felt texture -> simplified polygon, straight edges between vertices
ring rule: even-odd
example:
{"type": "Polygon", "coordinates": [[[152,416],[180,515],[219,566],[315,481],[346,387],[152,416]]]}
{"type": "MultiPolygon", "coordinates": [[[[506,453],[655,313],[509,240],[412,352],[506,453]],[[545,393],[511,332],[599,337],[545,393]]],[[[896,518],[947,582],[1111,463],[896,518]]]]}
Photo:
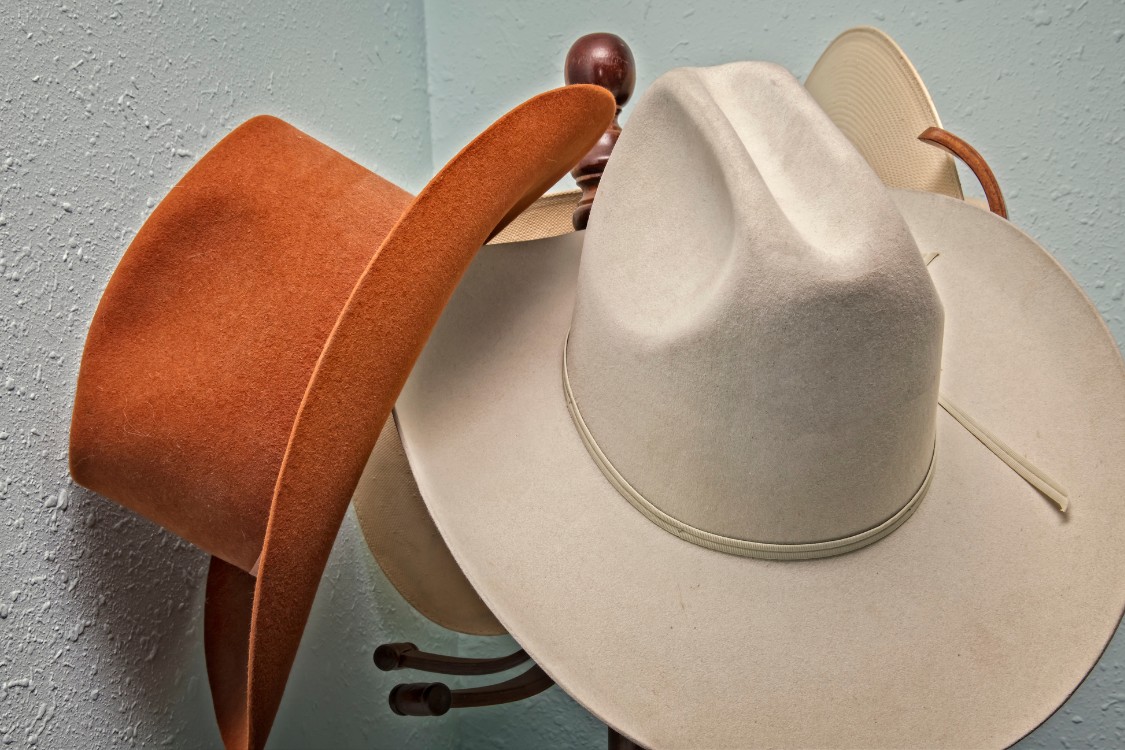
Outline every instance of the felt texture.
{"type": "Polygon", "coordinates": [[[933,192],[962,199],[962,191],[954,160],[947,154],[918,142],[917,137],[929,127],[941,127],[941,122],[932,100],[919,74],[904,52],[892,38],[878,28],[863,26],[843,31],[825,50],[804,82],[808,91],[889,187],[933,192]]]}
{"type": "MultiPolygon", "coordinates": [[[[452,630],[473,635],[498,635],[506,632],[471,586],[442,539],[418,490],[393,418],[388,420],[381,430],[351,500],[368,548],[391,583],[409,604],[435,623],[452,630]]],[[[489,245],[529,241],[574,232],[572,219],[581,191],[572,190],[541,197],[489,241],[489,245]]]]}
{"type": "Polygon", "coordinates": [[[348,501],[408,372],[463,271],[480,246],[571,168],[604,131],[615,111],[611,94],[595,86],[572,86],[545,93],[510,111],[464,149],[414,198],[277,119],[257,117],[235,130],[185,176],[141,229],[110,280],[90,328],[79,376],[71,434],[71,471],[76,481],[147,516],[215,555],[208,582],[205,645],[218,723],[227,748],[261,748],[268,736],[316,589],[348,501]],[[258,561],[257,579],[246,575],[258,561]]]}
{"type": "MultiPolygon", "coordinates": [[[[603,720],[649,748],[1003,747],[1012,744],[1057,709],[1094,664],[1120,620],[1125,597],[1124,495],[1125,367],[1114,341],[1090,301],[1048,253],[1010,223],[962,201],[931,194],[890,190],[890,198],[921,254],[940,253],[927,269],[945,312],[940,384],[951,399],[1068,487],[1072,505],[1065,516],[944,411],[936,412],[937,449],[932,486],[915,514],[893,534],[857,552],[821,560],[781,562],[750,559],[708,550],[677,538],[650,522],[621,497],[590,458],[565,406],[560,371],[563,342],[574,318],[576,297],[587,293],[582,233],[482,250],[451,301],[399,399],[395,414],[418,486],[455,559],[497,618],[558,684],[603,720]]],[[[630,133],[659,134],[638,104],[603,181],[584,243],[591,244],[626,191],[651,197],[617,220],[629,224],[620,236],[675,253],[656,213],[670,213],[684,222],[736,189],[722,171],[744,155],[717,151],[709,180],[701,170],[676,183],[678,202],[667,202],[623,148],[630,133]]],[[[633,387],[643,392],[668,375],[658,369],[636,369],[633,387]]],[[[667,272],[635,265],[632,272],[663,286],[667,272]]],[[[714,432],[748,428],[726,418],[735,410],[718,412],[714,432]]],[[[674,113],[663,125],[683,133],[686,114],[674,113]]],[[[701,505],[715,496],[707,484],[693,491],[701,505]]],[[[724,106],[746,101],[734,88],[724,106]]],[[[834,315],[823,317],[826,330],[840,324],[834,315]]],[[[732,272],[755,273],[746,263],[732,272]]]]}
{"type": "Polygon", "coordinates": [[[721,537],[764,544],[808,544],[840,540],[875,528],[902,510],[923,485],[933,454],[942,329],[942,309],[913,239],[876,174],[787,70],[764,63],[738,63],[704,69],[681,69],[660,77],[636,105],[629,134],[621,138],[599,188],[600,206],[591,217],[566,355],[570,385],[588,430],[613,467],[645,500],[681,523],[721,537]],[[661,177],[669,172],[697,186],[697,211],[671,211],[682,188],[661,177]],[[638,379],[641,372],[660,372],[660,378],[638,379]]]}
{"type": "Polygon", "coordinates": [[[138,232],[113,273],[90,326],[80,368],[70,435],[70,467],[75,481],[138,512],[212,554],[248,572],[260,555],[274,487],[295,417],[319,354],[359,275],[412,196],[276,118],[262,116],[243,123],[207,153],[169,193],[138,232]],[[367,210],[351,210],[352,200],[367,210]]]}
{"type": "MultiPolygon", "coordinates": [[[[388,579],[407,602],[432,621],[451,630],[474,635],[500,635],[506,632],[481,600],[453,559],[426,509],[404,453],[395,422],[390,418],[383,428],[356,487],[352,500],[367,545],[388,579]]],[[[542,196],[490,240],[489,245],[540,239],[573,232],[572,216],[581,192],[576,190],[542,196]]]]}
{"type": "Polygon", "coordinates": [[[401,444],[396,425],[392,417],[385,423],[356,487],[352,500],[365,541],[387,578],[408,603],[432,621],[451,630],[474,635],[498,635],[506,632],[466,579],[435,527],[418,490],[401,444]]]}
{"type": "Polygon", "coordinates": [[[246,672],[249,661],[249,646],[255,584],[255,577],[213,555],[208,571],[204,616],[204,646],[208,678],[216,715],[222,717],[219,728],[225,748],[243,748],[249,745],[249,723],[246,711],[248,706],[246,672]]]}
{"type": "MultiPolygon", "coordinates": [[[[941,123],[921,77],[896,43],[881,30],[859,26],[843,33],[826,49],[804,85],[884,181],[899,187],[934,191],[957,197],[962,193],[956,171],[950,158],[917,149],[915,129],[941,123]]],[[[393,585],[413,606],[435,622],[453,630],[480,635],[504,632],[452,559],[425,507],[403,453],[397,429],[389,421],[379,438],[352,500],[368,546],[393,585]]],[[[490,241],[489,245],[543,239],[573,232],[572,215],[581,191],[575,190],[541,197],[490,241]]]]}

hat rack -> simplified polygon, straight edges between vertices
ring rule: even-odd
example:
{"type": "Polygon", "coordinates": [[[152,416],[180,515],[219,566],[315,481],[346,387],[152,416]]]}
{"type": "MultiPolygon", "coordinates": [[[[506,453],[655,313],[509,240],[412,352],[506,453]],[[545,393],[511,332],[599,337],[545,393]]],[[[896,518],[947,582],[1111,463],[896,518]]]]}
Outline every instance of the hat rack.
{"type": "Polygon", "coordinates": [[[634,91],[636,80],[636,65],[631,49],[623,39],[611,33],[591,33],[576,40],[565,57],[565,84],[593,84],[608,89],[616,100],[616,113],[611,124],[591,150],[580,160],[571,173],[582,192],[572,218],[573,227],[578,231],[586,228],[593,202],[605,167],[621,133],[618,117],[634,91]]]}
{"type": "MultiPolygon", "coordinates": [[[[497,705],[518,701],[540,693],[555,684],[538,666],[533,663],[532,667],[516,677],[498,684],[454,690],[439,682],[398,684],[392,690],[388,699],[392,711],[403,716],[441,716],[453,708],[467,708],[497,705]]],[[[530,661],[530,657],[523,649],[502,657],[482,659],[454,657],[420,651],[413,643],[392,643],[379,646],[374,653],[375,664],[382,671],[413,669],[432,673],[465,676],[477,676],[504,672],[530,661]]]]}
{"type": "MultiPolygon", "coordinates": [[[[491,658],[464,658],[424,652],[411,642],[381,644],[374,652],[374,663],[381,671],[415,670],[428,673],[461,676],[482,676],[505,672],[530,663],[530,667],[518,675],[502,682],[469,688],[452,689],[442,682],[401,683],[391,688],[388,699],[391,710],[399,716],[440,716],[452,709],[501,705],[530,698],[554,686],[554,680],[522,649],[508,655],[491,658]]],[[[571,172],[582,192],[572,216],[572,225],[577,230],[585,230],[603,172],[621,133],[618,117],[634,91],[636,79],[635,59],[627,43],[618,36],[607,33],[592,33],[579,38],[568,51],[565,64],[566,84],[596,84],[608,89],[614,96],[617,106],[615,117],[603,135],[571,172]]],[[[940,128],[931,127],[917,137],[919,141],[941,148],[966,164],[983,187],[989,211],[1008,219],[1007,208],[995,175],[979,152],[961,138],[940,128]]],[[[608,750],[644,750],[641,746],[608,727],[608,750]]]]}
{"type": "MultiPolygon", "coordinates": [[[[496,658],[463,658],[421,651],[413,642],[381,644],[373,654],[374,665],[382,671],[415,670],[428,673],[457,676],[480,676],[502,673],[530,662],[530,667],[518,675],[502,682],[470,688],[452,689],[442,682],[401,683],[394,686],[387,697],[390,708],[396,715],[417,717],[440,716],[452,709],[492,706],[520,701],[543,692],[556,684],[523,650],[496,658]]],[[[632,51],[623,39],[611,33],[591,33],[576,40],[567,53],[564,76],[567,84],[592,84],[601,86],[613,93],[617,106],[615,117],[603,135],[571,172],[582,193],[571,220],[575,230],[585,229],[603,172],[621,132],[618,117],[633,93],[636,81],[636,67],[632,51]]],[[[611,750],[643,750],[609,726],[607,747],[611,750]]]]}
{"type": "MultiPolygon", "coordinates": [[[[532,666],[517,676],[500,683],[464,689],[452,689],[442,682],[401,683],[392,688],[388,697],[390,708],[396,715],[420,717],[442,716],[452,709],[491,706],[515,702],[534,696],[555,685],[554,680],[532,661],[532,666]]],[[[531,661],[530,657],[523,649],[505,656],[490,658],[461,658],[421,651],[412,642],[382,644],[374,652],[374,663],[382,672],[409,669],[436,674],[463,676],[477,676],[504,672],[531,661]]],[[[608,750],[644,750],[609,726],[608,750]]]]}

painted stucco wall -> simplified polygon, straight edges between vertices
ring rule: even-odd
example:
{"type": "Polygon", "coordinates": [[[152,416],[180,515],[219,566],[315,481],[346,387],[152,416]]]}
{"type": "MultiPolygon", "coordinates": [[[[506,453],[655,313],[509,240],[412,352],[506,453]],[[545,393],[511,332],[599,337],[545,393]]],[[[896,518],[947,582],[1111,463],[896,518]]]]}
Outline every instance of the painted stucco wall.
{"type": "MultiPolygon", "coordinates": [[[[1125,340],[1121,178],[1125,126],[1125,9],[1119,1],[866,3],[856,11],[826,0],[786,3],[700,2],[475,2],[338,0],[332,4],[271,0],[62,1],[8,0],[0,27],[0,743],[14,747],[213,747],[218,744],[202,662],[200,623],[205,557],[148,523],[69,483],[66,471],[66,429],[82,342],[99,295],[127,242],[153,206],[206,148],[245,118],[262,111],[280,115],[407,188],[414,188],[501,110],[560,80],[562,57],[573,38],[592,30],[612,30],[631,42],[640,66],[639,91],[668,68],[750,58],[772,59],[803,77],[832,36],[858,22],[882,26],[903,45],[926,78],[947,126],[981,147],[1002,179],[1014,220],[1052,249],[1094,299],[1120,342],[1125,340]]],[[[271,748],[341,747],[559,748],[604,746],[604,728],[556,688],[518,706],[475,710],[433,721],[394,718],[385,707],[385,691],[396,681],[373,670],[369,651],[378,642],[408,638],[439,651],[495,655],[511,645],[507,640],[459,637],[430,625],[406,606],[375,567],[350,514],[334,549],[271,740],[271,748]]],[[[1119,637],[1069,703],[1021,745],[1028,748],[1125,746],[1125,638],[1119,637]]]]}
{"type": "MultiPolygon", "coordinates": [[[[81,347],[98,297],[129,240],[158,200],[209,146],[250,115],[276,113],[409,189],[419,189],[431,171],[422,4],[339,0],[330,4],[289,0],[125,0],[121,2],[5,0],[0,19],[0,746],[13,748],[216,747],[219,743],[203,666],[201,620],[205,556],[150,524],[67,481],[67,429],[81,347]]],[[[384,703],[392,679],[375,671],[369,656],[375,644],[407,634],[450,651],[455,637],[425,622],[405,605],[377,570],[350,514],[331,558],[271,741],[271,748],[348,747],[360,748],[453,747],[453,722],[396,722],[384,703]]]]}
{"type": "MultiPolygon", "coordinates": [[[[845,28],[864,23],[884,28],[903,46],[924,77],[946,125],[982,150],[999,176],[1014,221],[1052,250],[1096,303],[1120,344],[1125,341],[1125,229],[1122,178],[1125,173],[1125,5],[1107,0],[1066,0],[1039,4],[1023,0],[843,1],[765,2],[727,0],[600,2],[593,0],[555,2],[504,0],[458,4],[427,0],[427,48],[434,163],[441,164],[501,106],[512,105],[543,88],[561,83],[562,60],[572,40],[589,31],[613,31],[629,41],[639,65],[638,92],[664,71],[677,66],[715,64],[740,59],[768,59],[786,66],[803,79],[827,43],[845,28]]],[[[1125,636],[1118,635],[1091,676],[1064,707],[1019,746],[1023,748],[1125,748],[1125,636]]],[[[462,748],[604,747],[603,730],[559,690],[553,690],[519,710],[501,716],[465,713],[460,725],[462,748]],[[561,740],[554,728],[573,725],[577,734],[561,740]]],[[[476,643],[463,638],[462,649],[471,650],[476,643]]]]}

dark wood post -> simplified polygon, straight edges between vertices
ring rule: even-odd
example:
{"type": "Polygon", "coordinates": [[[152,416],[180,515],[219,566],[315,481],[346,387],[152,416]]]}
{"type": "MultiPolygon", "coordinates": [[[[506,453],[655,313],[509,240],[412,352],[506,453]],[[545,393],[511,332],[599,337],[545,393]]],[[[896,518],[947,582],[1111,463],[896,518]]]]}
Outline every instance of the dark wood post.
{"type": "MultiPolygon", "coordinates": [[[[616,99],[618,116],[633,93],[636,81],[636,65],[631,49],[620,37],[609,33],[592,33],[579,38],[572,46],[567,54],[565,66],[565,83],[570,84],[585,83],[599,85],[609,90],[616,99]]],[[[600,180],[611,153],[621,133],[621,128],[616,115],[613,122],[593,148],[583,158],[571,173],[583,193],[572,219],[575,229],[585,229],[600,180]]]]}

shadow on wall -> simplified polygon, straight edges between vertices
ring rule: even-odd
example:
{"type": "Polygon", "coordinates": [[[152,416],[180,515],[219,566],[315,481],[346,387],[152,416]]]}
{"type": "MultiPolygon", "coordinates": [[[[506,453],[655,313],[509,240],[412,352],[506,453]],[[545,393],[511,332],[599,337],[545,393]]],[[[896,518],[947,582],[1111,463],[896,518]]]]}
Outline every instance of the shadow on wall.
{"type": "MultiPolygon", "coordinates": [[[[37,741],[61,705],[86,706],[81,724],[82,741],[101,747],[123,744],[143,747],[212,748],[222,745],[212,712],[203,654],[203,608],[208,556],[154,524],[89,491],[72,486],[44,511],[62,536],[68,559],[58,561],[57,576],[40,576],[39,585],[56,587],[40,606],[22,614],[30,631],[64,630],[53,638],[30,638],[31,643],[57,644],[53,658],[83,677],[62,685],[50,680],[41,686],[42,669],[28,676],[27,683],[7,675],[0,700],[29,702],[28,706],[8,711],[38,717],[25,734],[6,739],[37,741]],[[67,596],[75,620],[66,628],[50,624],[51,599],[67,596]],[[101,701],[123,719],[111,725],[96,718],[107,713],[101,701]]],[[[399,677],[378,672],[370,658],[375,646],[410,632],[424,636],[439,650],[454,651],[456,634],[434,628],[402,600],[380,571],[367,550],[353,512],[349,511],[332,553],[332,559],[318,593],[270,743],[270,749],[325,747],[395,748],[405,746],[449,749],[455,746],[454,720],[411,721],[392,715],[385,698],[399,677]]]]}
{"type": "Polygon", "coordinates": [[[49,678],[36,697],[52,707],[65,703],[72,714],[76,706],[86,706],[83,734],[92,747],[116,744],[210,748],[220,742],[217,730],[187,732],[188,724],[210,709],[210,693],[203,676],[202,621],[196,614],[202,604],[207,558],[202,553],[144,519],[84,489],[72,485],[60,493],[53,506],[46,510],[62,539],[59,547],[67,559],[58,560],[55,576],[45,576],[40,585],[56,587],[50,594],[43,594],[36,612],[23,613],[44,629],[64,630],[56,651],[28,661],[41,664],[45,657],[62,662],[75,677],[60,685],[49,678]],[[52,624],[51,603],[57,597],[69,598],[70,622],[52,624]],[[111,725],[94,718],[106,713],[104,705],[95,711],[96,702],[108,703],[123,719],[111,725]]]}
{"type": "Polygon", "coordinates": [[[378,644],[414,638],[435,650],[452,653],[456,645],[456,634],[433,625],[403,600],[378,567],[367,548],[353,510],[350,506],[338,535],[316,597],[270,739],[269,750],[303,750],[307,748],[365,748],[369,750],[396,750],[404,747],[440,750],[459,747],[455,721],[449,716],[431,721],[399,717],[392,713],[386,700],[391,688],[404,679],[403,673],[382,673],[374,666],[372,655],[378,644]]]}
{"type": "MultiPolygon", "coordinates": [[[[68,481],[67,431],[83,341],[102,290],[135,231],[193,162],[236,124],[259,112],[278,114],[402,185],[417,186],[431,173],[422,4],[341,0],[328,11],[321,4],[283,0],[165,2],[59,3],[10,0],[0,32],[0,747],[140,747],[213,748],[220,745],[204,669],[202,615],[207,557],[156,526],[68,481]]],[[[393,597],[358,538],[353,518],[335,557],[351,568],[326,579],[309,623],[310,639],[326,638],[310,655],[301,652],[285,709],[287,725],[274,727],[270,748],[305,747],[316,728],[345,748],[379,746],[402,747],[408,730],[379,714],[379,690],[367,646],[386,631],[417,633],[421,628],[390,615],[386,623],[371,621],[393,597]],[[350,695],[339,712],[323,713],[342,683],[365,705],[362,714],[345,715],[350,695]]],[[[440,747],[441,724],[415,744],[440,747]]]]}

